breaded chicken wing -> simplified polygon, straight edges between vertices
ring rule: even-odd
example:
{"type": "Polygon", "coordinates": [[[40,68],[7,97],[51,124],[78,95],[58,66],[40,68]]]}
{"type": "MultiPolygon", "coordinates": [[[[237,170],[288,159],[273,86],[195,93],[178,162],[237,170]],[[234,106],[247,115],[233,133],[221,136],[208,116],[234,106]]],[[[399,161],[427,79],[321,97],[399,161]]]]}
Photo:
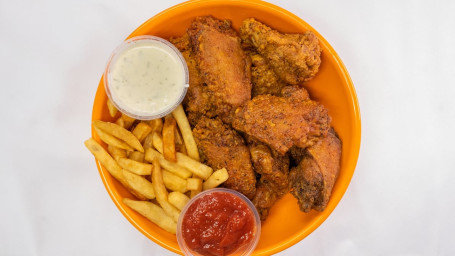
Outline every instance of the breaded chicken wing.
{"type": "Polygon", "coordinates": [[[331,119],[326,108],[321,104],[307,99],[308,95],[304,88],[296,89],[286,87],[284,95],[289,97],[280,97],[269,95],[260,95],[247,102],[236,110],[235,117],[232,126],[236,129],[256,138],[258,140],[265,143],[273,149],[283,155],[294,145],[304,148],[313,144],[318,138],[326,136],[330,126],[331,119]]]}
{"type": "Polygon", "coordinates": [[[189,122],[194,127],[202,115],[212,118],[216,116],[215,105],[212,104],[213,94],[214,94],[211,90],[207,90],[203,82],[192,48],[189,36],[186,32],[182,37],[172,38],[170,40],[182,54],[187,64],[189,73],[189,86],[187,94],[182,103],[186,111],[189,122]]]}
{"type": "Polygon", "coordinates": [[[264,24],[255,20],[254,18],[249,18],[243,21],[240,30],[240,35],[245,44],[253,46],[256,51],[264,57],[280,79],[289,84],[296,85],[309,80],[315,76],[319,69],[321,62],[321,49],[318,39],[314,33],[308,31],[303,34],[284,34],[272,29],[264,24]]]}
{"type": "Polygon", "coordinates": [[[251,199],[255,196],[256,186],[256,178],[253,170],[249,152],[247,147],[244,142],[243,138],[235,131],[218,119],[210,119],[202,116],[193,130],[193,134],[201,155],[201,160],[214,169],[226,168],[228,172],[229,176],[228,180],[224,182],[224,186],[238,191],[251,199]]]}
{"type": "Polygon", "coordinates": [[[267,217],[270,209],[275,203],[279,199],[289,191],[288,183],[289,159],[287,155],[283,156],[271,149],[266,145],[248,136],[247,141],[248,147],[250,151],[252,163],[255,170],[260,176],[257,186],[256,193],[252,201],[259,213],[261,220],[265,220],[267,217]]]}
{"type": "MultiPolygon", "coordinates": [[[[231,26],[231,22],[227,20],[223,21],[216,19],[211,16],[205,16],[201,17],[197,17],[192,23],[187,32],[194,55],[195,62],[197,66],[202,84],[201,92],[207,96],[207,102],[202,103],[210,106],[200,106],[200,104],[192,104],[195,106],[199,106],[196,110],[192,109],[187,109],[191,112],[201,112],[205,115],[204,111],[208,109],[209,117],[214,114],[224,122],[230,124],[232,121],[233,113],[236,108],[251,98],[251,78],[250,69],[251,65],[250,60],[242,49],[240,43],[240,39],[235,31],[231,26]]],[[[196,99],[189,95],[188,100],[190,106],[196,99]]]]}
{"type": "Polygon", "coordinates": [[[291,189],[291,193],[298,199],[299,206],[302,211],[308,212],[312,209],[319,211],[323,211],[328,203],[332,190],[340,169],[341,149],[342,145],[334,130],[330,129],[327,137],[323,138],[316,144],[306,149],[302,159],[297,167],[292,168],[289,174],[289,184],[291,189]]]}

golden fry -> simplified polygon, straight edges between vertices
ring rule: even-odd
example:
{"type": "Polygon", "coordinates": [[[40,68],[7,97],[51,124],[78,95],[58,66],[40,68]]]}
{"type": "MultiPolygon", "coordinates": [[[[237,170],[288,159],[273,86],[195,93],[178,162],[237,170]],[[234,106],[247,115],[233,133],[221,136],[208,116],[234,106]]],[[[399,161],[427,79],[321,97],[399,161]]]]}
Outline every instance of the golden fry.
{"type": "Polygon", "coordinates": [[[118,112],[117,108],[114,106],[110,99],[107,100],[107,105],[109,113],[111,117],[115,117],[118,112]]]}
{"type": "Polygon", "coordinates": [[[114,123],[120,126],[121,127],[125,128],[125,124],[124,119],[122,119],[121,117],[117,119],[114,123]]]}
{"type": "Polygon", "coordinates": [[[170,204],[171,204],[181,211],[183,210],[183,209],[190,199],[189,197],[182,193],[173,191],[168,194],[168,200],[170,204]]]}
{"type": "Polygon", "coordinates": [[[156,150],[162,154],[163,154],[163,141],[161,137],[158,132],[153,132],[152,137],[153,145],[156,150]]]}
{"type": "Polygon", "coordinates": [[[175,143],[178,144],[183,145],[184,143],[183,139],[180,133],[178,127],[177,129],[177,125],[174,134],[175,132],[175,143]]]}
{"type": "Polygon", "coordinates": [[[112,157],[113,157],[117,162],[119,158],[126,158],[127,156],[126,150],[108,144],[108,146],[107,150],[112,157]]]}
{"type": "Polygon", "coordinates": [[[160,133],[162,132],[163,122],[161,118],[152,120],[151,119],[148,123],[150,124],[148,125],[152,127],[152,132],[156,132],[160,133]]]}
{"type": "Polygon", "coordinates": [[[111,135],[102,130],[97,127],[94,127],[95,130],[100,139],[107,144],[110,145],[114,146],[118,148],[124,149],[129,151],[133,151],[134,149],[126,143],[111,135]]]}
{"type": "Polygon", "coordinates": [[[185,179],[189,178],[192,174],[190,171],[174,162],[167,161],[162,154],[151,148],[147,148],[145,155],[145,160],[150,163],[153,162],[153,159],[157,158],[162,167],[167,170],[171,172],[184,179],[185,179]]]}
{"type": "Polygon", "coordinates": [[[129,129],[133,124],[135,121],[135,119],[123,113],[122,114],[121,118],[123,121],[123,125],[122,127],[126,128],[124,129],[129,129]]]}
{"type": "Polygon", "coordinates": [[[117,163],[101,145],[92,138],[90,138],[84,142],[85,145],[88,149],[102,165],[106,168],[109,173],[123,185],[126,187],[124,188],[130,189],[130,187],[128,183],[125,179],[122,173],[122,169],[121,168],[117,163]]]}
{"type": "Polygon", "coordinates": [[[176,123],[175,119],[171,116],[166,116],[162,131],[163,147],[163,154],[165,159],[169,161],[176,162],[176,158],[175,139],[175,135],[176,123]]]}
{"type": "Polygon", "coordinates": [[[200,161],[199,153],[193,136],[192,131],[185,113],[183,109],[182,105],[179,105],[172,113],[177,123],[183,138],[188,155],[188,156],[197,161],[200,161]]]}
{"type": "Polygon", "coordinates": [[[151,133],[149,133],[144,140],[143,144],[143,148],[145,149],[154,147],[153,146],[153,134],[151,133]]]}
{"type": "Polygon", "coordinates": [[[177,159],[177,164],[191,171],[192,173],[205,180],[212,174],[213,170],[212,168],[185,155],[179,152],[176,153],[177,159]]]}
{"type": "Polygon", "coordinates": [[[119,158],[118,163],[122,168],[127,170],[138,175],[150,175],[152,171],[152,165],[150,164],[143,163],[126,158],[119,158]]]}
{"type": "Polygon", "coordinates": [[[125,178],[125,179],[133,190],[139,194],[150,200],[155,198],[155,194],[154,189],[151,182],[141,176],[123,169],[122,173],[125,178]]]}
{"type": "Polygon", "coordinates": [[[147,124],[145,122],[141,122],[136,125],[132,132],[140,142],[143,142],[147,135],[152,131],[152,127],[151,127],[147,124]]]}
{"type": "Polygon", "coordinates": [[[162,171],[160,165],[160,164],[157,158],[156,157],[153,161],[153,166],[154,166],[152,174],[152,184],[155,191],[156,199],[161,206],[165,212],[165,213],[171,217],[177,222],[179,218],[180,211],[169,203],[167,197],[168,199],[168,193],[165,187],[163,180],[162,171]]]}
{"type": "Polygon", "coordinates": [[[203,185],[202,189],[205,190],[217,187],[218,186],[222,183],[226,181],[228,179],[229,175],[225,167],[214,172],[213,173],[203,184],[203,185]]]}
{"type": "Polygon", "coordinates": [[[94,126],[115,137],[127,143],[128,145],[141,152],[145,152],[141,144],[137,138],[129,131],[122,127],[113,123],[108,122],[104,122],[100,120],[94,120],[93,123],[94,126]]]}
{"type": "Polygon", "coordinates": [[[187,186],[187,180],[183,179],[176,175],[168,171],[164,170],[162,170],[163,181],[166,188],[170,190],[179,192],[184,193],[188,191],[187,186]]]}
{"type": "Polygon", "coordinates": [[[139,162],[143,163],[144,162],[144,158],[145,154],[143,152],[135,151],[131,151],[130,153],[129,151],[128,157],[129,159],[139,162]]]}
{"type": "Polygon", "coordinates": [[[197,190],[201,191],[202,189],[202,179],[198,178],[188,178],[187,181],[187,189],[190,190],[197,190]]]}
{"type": "Polygon", "coordinates": [[[137,201],[126,198],[124,198],[123,203],[132,209],[145,217],[160,227],[169,232],[176,235],[177,224],[172,218],[168,216],[162,208],[156,205],[151,202],[145,201],[137,201]]]}

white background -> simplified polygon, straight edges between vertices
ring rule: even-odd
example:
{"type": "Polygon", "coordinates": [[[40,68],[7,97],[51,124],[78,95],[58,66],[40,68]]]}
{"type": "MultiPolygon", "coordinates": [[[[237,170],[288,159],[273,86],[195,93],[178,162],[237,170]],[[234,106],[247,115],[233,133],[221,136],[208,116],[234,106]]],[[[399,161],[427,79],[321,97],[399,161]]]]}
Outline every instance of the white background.
{"type": "MultiPolygon", "coordinates": [[[[328,40],[346,65],[356,88],[362,117],[362,143],[357,167],[347,192],[329,218],[315,231],[302,241],[278,255],[455,255],[455,201],[455,103],[455,1],[396,1],[392,0],[356,1],[286,1],[270,0],[276,4],[294,13],[309,23],[328,40]]],[[[143,236],[123,217],[109,197],[102,183],[93,158],[82,144],[89,137],[92,105],[98,83],[107,60],[113,49],[137,27],[149,18],[180,1],[114,1],[110,0],[72,1],[42,0],[36,1],[12,1],[0,0],[0,255],[174,255],[143,236]]]]}

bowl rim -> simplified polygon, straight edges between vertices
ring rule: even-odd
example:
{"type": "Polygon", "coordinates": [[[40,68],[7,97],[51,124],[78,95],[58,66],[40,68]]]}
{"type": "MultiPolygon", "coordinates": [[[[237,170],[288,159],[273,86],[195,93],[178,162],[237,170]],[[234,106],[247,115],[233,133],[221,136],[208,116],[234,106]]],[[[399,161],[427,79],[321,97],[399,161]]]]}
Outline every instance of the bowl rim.
{"type": "MultiPolygon", "coordinates": [[[[338,68],[336,70],[347,87],[347,91],[349,94],[353,110],[352,126],[355,131],[352,139],[353,145],[351,151],[351,169],[346,170],[349,175],[341,185],[341,193],[333,194],[331,200],[337,201],[332,206],[328,205],[315,221],[305,229],[283,242],[278,246],[262,250],[261,252],[254,251],[252,255],[269,255],[277,253],[286,249],[301,241],[321,225],[330,215],[339,203],[344,195],[351,181],[355,171],[359,155],[361,143],[361,121],[360,110],[357,95],[353,83],[347,70],[340,58],[333,48],[321,34],[306,22],[294,14],[276,5],[260,0],[251,0],[247,1],[239,0],[190,0],[170,7],[160,12],[147,20],[134,30],[125,40],[135,36],[148,25],[167,13],[176,9],[191,5],[209,4],[213,5],[220,4],[233,4],[241,2],[244,5],[265,8],[285,15],[294,22],[301,24],[313,31],[317,36],[328,52],[333,58],[338,68]]],[[[133,217],[126,212],[125,207],[122,202],[115,197],[116,193],[108,183],[112,178],[104,169],[99,161],[95,160],[99,172],[103,183],[109,195],[118,209],[122,214],[137,230],[157,244],[166,249],[178,254],[182,254],[181,250],[170,245],[164,242],[159,238],[149,233],[136,222],[133,217]]],[[[102,75],[96,93],[92,110],[92,120],[95,120],[97,98],[102,94],[101,90],[104,91],[104,75],[102,75]]],[[[99,142],[101,142],[92,125],[91,131],[92,137],[99,142]]]]}

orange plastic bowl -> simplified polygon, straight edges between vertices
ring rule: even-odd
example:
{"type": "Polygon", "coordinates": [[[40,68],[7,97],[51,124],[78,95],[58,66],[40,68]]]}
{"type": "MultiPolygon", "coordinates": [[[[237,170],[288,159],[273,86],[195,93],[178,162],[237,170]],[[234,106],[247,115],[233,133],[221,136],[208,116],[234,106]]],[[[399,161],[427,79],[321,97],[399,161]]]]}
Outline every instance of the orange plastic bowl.
{"type": "MultiPolygon", "coordinates": [[[[170,8],[151,18],[133,32],[129,37],[144,35],[153,35],[165,38],[182,35],[196,16],[211,15],[220,19],[231,19],[234,28],[238,29],[242,21],[249,17],[253,17],[282,32],[293,33],[301,33],[307,30],[313,31],[319,38],[323,50],[320,70],[316,77],[305,84],[312,98],[322,103],[328,110],[333,119],[332,124],[343,142],[341,171],[333,189],[329,204],[323,212],[312,211],[308,213],[304,213],[299,210],[296,200],[289,194],[280,200],[271,210],[268,219],[262,223],[262,231],[259,243],[253,255],[270,255],[283,250],[295,244],[311,233],[329,216],[345,193],[355,169],[359,152],[361,131],[359,108],[354,88],[347,71],[336,53],[325,39],[309,25],[298,17],[286,10],[266,2],[256,0],[252,1],[195,1],[185,2],[170,8]]],[[[97,162],[97,166],[104,184],[112,199],[124,216],[140,231],[146,236],[163,247],[180,254],[182,253],[177,244],[176,236],[163,230],[126,206],[121,202],[124,197],[135,198],[127,191],[97,162]]],[[[104,89],[103,78],[101,78],[95,98],[92,116],[92,120],[112,120],[108,113],[106,105],[107,97],[104,89]]],[[[100,140],[92,128],[92,134],[95,139],[100,140]]]]}

